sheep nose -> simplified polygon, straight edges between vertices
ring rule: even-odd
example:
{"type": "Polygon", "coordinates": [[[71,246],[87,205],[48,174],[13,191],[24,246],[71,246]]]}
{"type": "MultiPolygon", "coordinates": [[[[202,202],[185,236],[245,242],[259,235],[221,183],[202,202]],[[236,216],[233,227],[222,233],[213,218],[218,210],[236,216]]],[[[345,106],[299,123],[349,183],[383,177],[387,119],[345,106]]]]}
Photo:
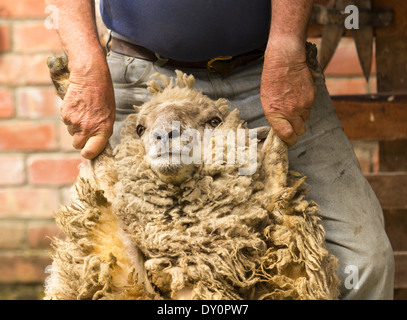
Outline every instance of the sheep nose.
{"type": "Polygon", "coordinates": [[[166,142],[171,139],[176,138],[180,136],[180,130],[178,129],[172,129],[172,130],[167,132],[159,130],[153,132],[153,136],[155,140],[161,140],[164,142],[166,142]]]}
{"type": "Polygon", "coordinates": [[[168,137],[169,139],[176,138],[180,136],[180,131],[178,129],[174,129],[169,132],[168,133],[168,137]]]}

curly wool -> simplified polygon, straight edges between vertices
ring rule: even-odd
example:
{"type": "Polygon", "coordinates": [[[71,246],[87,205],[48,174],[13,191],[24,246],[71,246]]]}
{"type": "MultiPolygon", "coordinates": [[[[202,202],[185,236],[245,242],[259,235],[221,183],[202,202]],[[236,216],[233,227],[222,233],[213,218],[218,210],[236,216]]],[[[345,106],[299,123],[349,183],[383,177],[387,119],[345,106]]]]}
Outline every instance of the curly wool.
{"type": "MultiPolygon", "coordinates": [[[[81,178],[77,184],[77,195],[71,206],[61,209],[57,214],[57,222],[66,234],[66,239],[56,241],[51,275],[47,284],[46,293],[48,299],[116,299],[175,298],[177,292],[185,287],[192,288],[192,299],[335,299],[338,295],[338,279],[335,273],[336,259],[325,247],[325,235],[315,202],[306,201],[305,177],[295,172],[288,172],[287,148],[272,131],[256,154],[258,166],[254,175],[239,175],[242,164],[206,163],[199,165],[194,175],[179,185],[164,183],[151,169],[141,141],[135,134],[137,115],[130,115],[126,121],[122,141],[111,155],[108,150],[88,169],[87,179],[81,178]],[[142,254],[147,275],[143,278],[141,273],[136,273],[138,249],[142,254]]],[[[164,89],[155,81],[150,84],[150,90],[155,94],[150,104],[166,99],[209,99],[192,88],[194,79],[179,73],[177,81],[164,81],[164,89]]],[[[238,110],[226,114],[222,129],[247,129],[239,117],[238,110]]],[[[227,150],[224,145],[213,149],[213,154],[227,150]]],[[[247,135],[247,150],[251,142],[247,135]]]]}

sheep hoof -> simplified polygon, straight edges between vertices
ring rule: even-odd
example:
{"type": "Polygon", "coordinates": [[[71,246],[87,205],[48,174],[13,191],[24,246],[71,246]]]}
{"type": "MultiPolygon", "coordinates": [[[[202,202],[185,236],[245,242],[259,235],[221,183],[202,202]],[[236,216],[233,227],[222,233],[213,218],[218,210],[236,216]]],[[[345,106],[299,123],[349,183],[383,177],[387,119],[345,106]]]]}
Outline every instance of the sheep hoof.
{"type": "Polygon", "coordinates": [[[68,67],[68,60],[65,55],[59,56],[53,55],[47,59],[47,64],[50,71],[50,75],[54,85],[60,98],[63,100],[69,85],[69,77],[70,73],[68,67]]]}

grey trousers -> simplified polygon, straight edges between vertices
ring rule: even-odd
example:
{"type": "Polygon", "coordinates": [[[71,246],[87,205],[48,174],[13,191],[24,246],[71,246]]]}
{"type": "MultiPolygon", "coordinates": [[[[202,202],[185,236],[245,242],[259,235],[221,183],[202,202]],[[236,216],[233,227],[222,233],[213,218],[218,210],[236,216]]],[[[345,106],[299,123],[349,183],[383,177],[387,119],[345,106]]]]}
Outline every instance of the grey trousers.
{"type": "MultiPolygon", "coordinates": [[[[383,213],[376,197],[361,171],[352,147],[344,133],[343,128],[337,117],[325,84],[325,80],[322,75],[316,80],[317,94],[316,103],[312,109],[306,133],[300,137],[297,144],[289,149],[290,168],[307,176],[307,181],[310,187],[309,199],[319,204],[326,234],[327,247],[340,260],[337,272],[342,284],[340,290],[342,299],[393,299],[394,261],[392,248],[384,229],[383,213]]],[[[263,62],[259,60],[237,69],[225,77],[200,69],[183,69],[182,71],[195,76],[196,88],[213,99],[224,98],[229,99],[233,108],[238,108],[242,119],[246,120],[251,128],[267,125],[260,102],[260,80],[263,62]]],[[[108,56],[108,61],[114,84],[117,107],[116,121],[113,135],[110,142],[114,147],[120,140],[120,132],[123,122],[127,115],[134,112],[133,105],[141,105],[151,97],[147,90],[146,83],[152,74],[158,72],[170,76],[175,76],[174,68],[165,65],[165,60],[160,60],[154,63],[110,52],[108,56]]]]}

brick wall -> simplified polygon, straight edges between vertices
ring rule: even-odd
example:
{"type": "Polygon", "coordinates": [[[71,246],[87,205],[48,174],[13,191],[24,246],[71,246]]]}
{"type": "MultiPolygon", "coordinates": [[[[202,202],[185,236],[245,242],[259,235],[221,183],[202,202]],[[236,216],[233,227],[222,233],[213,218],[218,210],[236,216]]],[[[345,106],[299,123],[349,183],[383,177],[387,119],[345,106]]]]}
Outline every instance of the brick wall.
{"type": "MultiPolygon", "coordinates": [[[[46,266],[50,264],[48,253],[50,242],[48,238],[59,234],[54,222],[53,213],[61,204],[66,203],[70,187],[76,177],[81,159],[78,152],[71,147],[71,140],[59,118],[58,109],[61,102],[56,96],[50,81],[45,61],[48,55],[62,51],[55,30],[48,30],[44,27],[45,11],[44,1],[36,0],[0,0],[0,299],[33,299],[41,297],[46,266]]],[[[353,42],[345,39],[341,44],[326,72],[328,86],[332,94],[358,94],[375,92],[375,77],[367,84],[362,75],[353,42]]],[[[373,160],[377,158],[376,146],[372,144],[355,145],[364,171],[369,172],[376,169],[373,160]]]]}
{"type": "Polygon", "coordinates": [[[54,222],[53,213],[64,201],[70,187],[78,172],[78,165],[81,161],[79,154],[71,146],[70,138],[60,120],[58,108],[61,102],[56,96],[50,81],[46,60],[50,54],[61,52],[59,40],[54,30],[48,30],[44,27],[45,11],[44,1],[36,0],[0,0],[0,298],[35,298],[41,295],[43,282],[46,276],[44,269],[49,263],[48,252],[50,240],[46,238],[59,234],[54,222]]]}

